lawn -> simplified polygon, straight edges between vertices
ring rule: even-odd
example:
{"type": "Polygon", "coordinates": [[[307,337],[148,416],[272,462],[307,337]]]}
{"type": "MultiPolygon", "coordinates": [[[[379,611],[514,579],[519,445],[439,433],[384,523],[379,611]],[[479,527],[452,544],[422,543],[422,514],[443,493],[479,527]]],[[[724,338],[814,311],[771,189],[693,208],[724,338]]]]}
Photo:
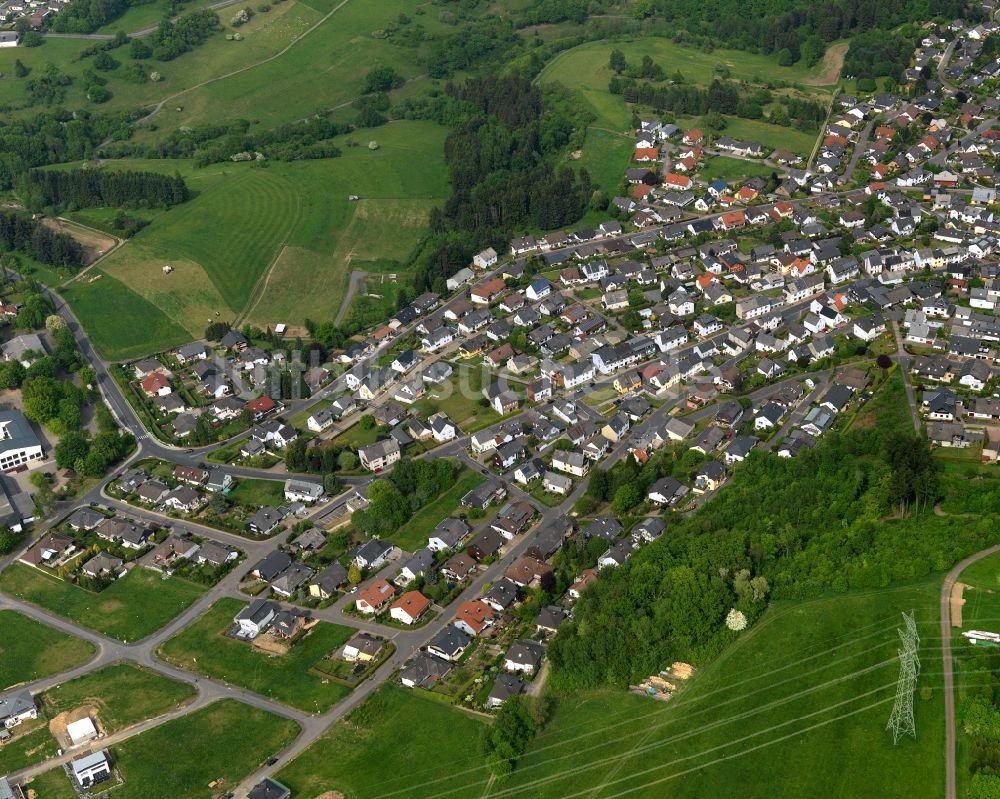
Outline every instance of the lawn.
{"type": "Polygon", "coordinates": [[[47,760],[58,755],[59,749],[56,739],[49,732],[47,722],[41,718],[36,721],[26,722],[13,732],[18,733],[17,737],[0,747],[0,774],[8,774],[47,760]]]}
{"type": "Polygon", "coordinates": [[[227,495],[228,500],[237,505],[254,506],[263,506],[267,505],[278,506],[284,502],[284,485],[282,481],[250,478],[240,478],[235,484],[227,495]]]}
{"type": "Polygon", "coordinates": [[[450,790],[473,782],[481,790],[485,782],[484,760],[477,746],[484,723],[471,715],[393,684],[385,684],[347,718],[336,725],[275,776],[290,788],[294,797],[313,799],[330,791],[338,791],[348,797],[393,797],[399,799],[433,796],[472,796],[470,790],[451,795],[450,790]]]}
{"type": "Polygon", "coordinates": [[[775,170],[766,164],[720,156],[708,159],[703,168],[699,170],[698,175],[701,179],[709,182],[720,178],[732,183],[738,183],[753,177],[769,177],[775,170]]]}
{"type": "Polygon", "coordinates": [[[112,792],[116,799],[208,799],[219,796],[219,788],[209,788],[210,782],[223,780],[227,788],[236,785],[274,753],[282,749],[298,735],[299,727],[295,722],[233,700],[220,700],[214,704],[150,730],[112,748],[115,761],[125,783],[112,792]]]}
{"type": "Polygon", "coordinates": [[[29,786],[35,793],[37,799],[77,799],[77,795],[68,777],[62,768],[55,768],[36,777],[31,781],[29,786]]]}
{"type": "Polygon", "coordinates": [[[42,704],[49,717],[90,704],[96,705],[102,726],[106,732],[111,733],[140,721],[155,717],[194,698],[197,692],[192,685],[169,678],[145,668],[122,662],[97,670],[53,688],[43,694],[42,704]]]}
{"type": "Polygon", "coordinates": [[[413,404],[422,418],[426,418],[438,412],[444,412],[458,427],[464,433],[470,433],[498,422],[502,417],[491,407],[481,405],[482,374],[478,366],[458,366],[448,382],[434,387],[422,398],[413,404]]]}
{"type": "Polygon", "coordinates": [[[430,208],[449,194],[443,159],[446,128],[430,122],[398,120],[368,135],[379,147],[349,146],[347,136],[335,141],[343,150],[340,158],[269,164],[267,169],[245,163],[219,164],[197,171],[186,161],[106,161],[103,167],[179,171],[195,192],[191,200],[153,217],[151,224],[100,263],[100,279],[90,283],[91,272],[62,292],[104,356],[118,360],[164,349],[202,335],[208,320],[245,319],[262,327],[334,318],[341,305],[352,269],[400,273],[424,232],[430,208]],[[106,314],[109,292],[116,313],[106,314]]]}
{"type": "Polygon", "coordinates": [[[454,485],[431,502],[417,511],[395,535],[391,537],[393,542],[404,550],[411,552],[425,546],[429,536],[436,526],[445,518],[454,514],[460,507],[460,500],[466,493],[482,483],[486,478],[478,472],[465,468],[460,473],[454,485]]]}
{"type": "Polygon", "coordinates": [[[323,679],[310,673],[311,665],[341,645],[354,633],[351,628],[324,622],[317,624],[308,635],[299,640],[285,656],[271,656],[254,650],[249,643],[235,640],[224,635],[233,618],[245,605],[240,599],[224,598],[215,603],[208,612],[179,634],[165,642],[158,650],[161,657],[177,666],[239,686],[308,712],[323,712],[349,693],[348,688],[333,682],[324,683],[323,679]]]}
{"type": "MultiPolygon", "coordinates": [[[[558,697],[555,715],[519,764],[508,784],[483,794],[480,775],[473,771],[466,779],[467,789],[455,791],[455,796],[612,797],[699,797],[728,795],[739,785],[739,796],[935,796],[943,794],[943,709],[937,636],[939,577],[902,587],[801,602],[775,602],[762,619],[666,704],[609,689],[558,697]],[[885,728],[896,690],[899,613],[913,609],[924,641],[920,653],[923,669],[918,685],[933,687],[932,699],[914,698],[917,740],[905,739],[895,748],[885,728]]],[[[450,783],[463,766],[450,761],[447,771],[450,783]]]]}
{"type": "Polygon", "coordinates": [[[21,683],[34,681],[69,670],[85,663],[95,655],[96,647],[89,642],[64,633],[12,610],[0,610],[0,629],[4,630],[0,644],[0,693],[10,687],[21,683]]]}
{"type": "Polygon", "coordinates": [[[20,563],[15,563],[0,574],[0,590],[24,600],[31,602],[105,635],[128,642],[136,642],[157,631],[195,602],[206,591],[203,587],[179,578],[163,579],[158,573],[137,566],[98,595],[20,563]]]}

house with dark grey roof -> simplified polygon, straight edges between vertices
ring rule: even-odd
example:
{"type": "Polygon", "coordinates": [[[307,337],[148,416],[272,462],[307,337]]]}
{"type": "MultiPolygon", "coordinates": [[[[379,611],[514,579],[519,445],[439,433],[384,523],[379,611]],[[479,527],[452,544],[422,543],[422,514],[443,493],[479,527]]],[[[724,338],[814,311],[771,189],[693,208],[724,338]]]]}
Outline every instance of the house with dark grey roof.
{"type": "Polygon", "coordinates": [[[507,699],[524,693],[528,685],[521,678],[508,674],[498,674],[493,688],[490,692],[486,701],[485,705],[487,709],[495,709],[500,707],[507,699]]]}

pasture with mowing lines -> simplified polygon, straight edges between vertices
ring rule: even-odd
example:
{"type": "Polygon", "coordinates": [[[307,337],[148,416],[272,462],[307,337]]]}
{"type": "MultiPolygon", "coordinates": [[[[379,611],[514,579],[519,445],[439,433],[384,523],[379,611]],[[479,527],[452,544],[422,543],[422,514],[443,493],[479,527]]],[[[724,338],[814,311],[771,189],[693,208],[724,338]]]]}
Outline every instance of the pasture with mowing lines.
{"type": "Polygon", "coordinates": [[[124,779],[124,784],[114,789],[115,799],[208,799],[219,796],[219,788],[209,788],[209,782],[224,780],[225,790],[233,787],[296,737],[300,731],[297,723],[231,699],[224,699],[185,716],[168,722],[116,745],[113,750],[116,765],[124,779]]]}
{"type": "MultiPolygon", "coordinates": [[[[690,797],[723,796],[741,785],[740,796],[940,796],[943,791],[943,709],[938,621],[939,576],[905,586],[802,602],[775,601],[761,620],[665,704],[611,689],[557,697],[556,714],[523,757],[508,784],[487,796],[576,797],[690,797]],[[923,669],[918,685],[934,688],[931,700],[914,699],[917,740],[905,739],[895,748],[885,728],[895,694],[901,612],[914,609],[923,641],[919,655],[923,669]]],[[[470,779],[469,790],[455,795],[483,795],[470,779]]]]}
{"type": "Polygon", "coordinates": [[[223,597],[193,624],[160,646],[158,654],[169,662],[182,668],[239,686],[308,712],[323,712],[351,692],[347,687],[310,673],[313,664],[342,645],[353,633],[354,629],[321,621],[285,655],[273,656],[254,650],[248,642],[235,640],[224,635],[235,617],[247,604],[237,599],[223,597]]]}
{"type": "Polygon", "coordinates": [[[61,673],[85,663],[93,657],[96,652],[95,646],[89,642],[69,635],[12,610],[0,610],[0,630],[4,631],[0,644],[0,692],[20,683],[38,680],[51,675],[61,673]]]}
{"type": "Polygon", "coordinates": [[[33,603],[83,626],[114,638],[129,642],[135,642],[157,631],[195,602],[206,591],[203,587],[176,577],[163,580],[159,573],[140,567],[135,567],[102,592],[94,593],[54,577],[49,576],[28,565],[16,563],[0,573],[0,591],[33,603]]]}
{"type": "Polygon", "coordinates": [[[395,798],[438,796],[480,796],[487,779],[484,761],[478,742],[484,726],[482,719],[393,684],[384,684],[345,720],[340,721],[275,776],[291,789],[293,796],[311,799],[332,790],[350,797],[391,796],[395,798]],[[473,781],[479,790],[452,794],[451,790],[473,781]],[[432,786],[423,784],[434,779],[432,786]]]}
{"type": "Polygon", "coordinates": [[[394,271],[392,261],[405,262],[423,233],[430,207],[447,195],[448,189],[442,153],[446,129],[433,123],[398,121],[370,135],[379,142],[379,150],[347,146],[345,136],[337,141],[344,153],[339,159],[271,164],[266,168],[231,162],[196,171],[186,162],[165,161],[107,162],[105,167],[180,171],[196,194],[191,201],[154,217],[152,223],[100,264],[101,273],[109,276],[91,284],[91,272],[64,288],[63,294],[105,358],[122,359],[170,347],[201,336],[209,319],[235,319],[248,312],[248,320],[263,326],[333,318],[341,305],[352,267],[394,271]],[[361,195],[361,202],[348,201],[350,194],[361,195]],[[174,267],[170,274],[163,273],[165,263],[174,267]],[[114,293],[114,304],[107,302],[108,291],[114,293]]]}

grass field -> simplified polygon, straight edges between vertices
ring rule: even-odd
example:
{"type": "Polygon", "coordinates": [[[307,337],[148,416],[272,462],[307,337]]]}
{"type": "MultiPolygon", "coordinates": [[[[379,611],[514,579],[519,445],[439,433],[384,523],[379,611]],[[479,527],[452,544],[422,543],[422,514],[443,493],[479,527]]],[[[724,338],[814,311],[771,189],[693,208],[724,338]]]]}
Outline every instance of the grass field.
{"type": "Polygon", "coordinates": [[[0,693],[12,686],[25,682],[33,681],[69,670],[90,660],[96,652],[94,644],[64,633],[12,610],[0,610],[0,629],[4,630],[0,644],[0,693]]]}
{"type": "Polygon", "coordinates": [[[39,799],[77,799],[77,795],[72,786],[68,777],[62,768],[55,768],[36,777],[30,782],[30,787],[39,799]]]}
{"type": "Polygon", "coordinates": [[[208,788],[209,781],[224,780],[227,788],[234,785],[295,738],[299,731],[297,723],[233,700],[221,700],[205,708],[157,727],[114,747],[113,752],[117,767],[123,775],[124,784],[114,790],[115,799],[208,799],[219,795],[219,789],[208,788]]]}
{"type": "Polygon", "coordinates": [[[573,162],[578,168],[586,168],[591,176],[595,184],[611,196],[615,195],[624,179],[625,170],[630,167],[633,154],[634,141],[629,137],[603,129],[590,127],[587,132],[580,158],[573,162]]]}
{"type": "MultiPolygon", "coordinates": [[[[962,572],[957,582],[964,584],[961,631],[974,629],[995,631],[1000,629],[1000,555],[993,555],[977,562],[962,572]]],[[[988,680],[973,669],[966,656],[972,653],[972,647],[959,633],[959,629],[953,629],[952,649],[956,659],[956,708],[960,713],[962,702],[972,687],[988,680]]],[[[957,737],[957,778],[960,796],[967,796],[964,788],[970,778],[970,768],[972,757],[969,747],[969,738],[960,731],[957,737]]]]}
{"type": "Polygon", "coordinates": [[[324,683],[322,678],[308,673],[312,664],[342,645],[354,631],[349,628],[320,621],[308,635],[297,642],[286,655],[273,657],[252,649],[250,644],[223,636],[235,616],[245,605],[240,599],[224,598],[215,603],[210,610],[189,627],[160,646],[159,654],[168,661],[183,668],[234,684],[308,712],[324,711],[349,693],[349,688],[333,682],[324,683]]]}
{"type": "Polygon", "coordinates": [[[158,307],[120,281],[101,272],[96,272],[102,276],[97,280],[77,280],[59,291],[83,326],[96,349],[107,358],[114,360],[131,359],[159,349],[167,349],[190,341],[194,337],[158,307]]]}
{"type": "MultiPolygon", "coordinates": [[[[739,51],[718,50],[708,53],[656,37],[645,37],[634,41],[590,42],[562,52],[543,69],[539,77],[543,83],[558,83],[578,93],[595,118],[587,133],[579,166],[585,166],[604,191],[616,191],[629,161],[632,143],[620,135],[631,136],[632,110],[621,97],[608,92],[608,84],[613,74],[608,64],[611,51],[620,48],[630,63],[637,63],[647,54],[670,75],[680,71],[688,83],[707,85],[716,77],[724,76],[758,85],[768,85],[781,82],[795,84],[795,91],[823,100],[828,99],[833,82],[823,64],[811,70],[799,65],[783,68],[771,57],[739,51]],[[809,85],[827,80],[830,86],[809,85]]],[[[728,117],[725,134],[735,138],[759,141],[767,147],[789,149],[808,156],[819,132],[804,132],[759,121],[728,117]]],[[[684,129],[696,125],[695,118],[676,117],[675,122],[684,129]]],[[[748,165],[744,176],[760,175],[748,165]]]]}
{"type": "Polygon", "coordinates": [[[430,208],[448,194],[443,158],[445,128],[429,122],[398,121],[365,135],[363,146],[349,147],[345,136],[338,141],[344,154],[336,159],[269,164],[266,169],[243,163],[218,164],[199,171],[182,161],[106,162],[105,166],[181,173],[196,193],[191,201],[153,217],[151,224],[100,264],[102,279],[90,282],[93,272],[67,286],[62,293],[104,356],[118,360],[152,352],[201,336],[210,319],[245,319],[261,326],[333,318],[341,304],[352,268],[401,269],[423,233],[430,208]],[[364,146],[369,138],[379,143],[377,151],[364,146]],[[112,295],[115,314],[106,313],[112,295]],[[363,199],[354,203],[347,198],[354,193],[363,199]],[[162,270],[167,263],[174,269],[167,275],[162,270]]]}
{"type": "Polygon", "coordinates": [[[158,573],[137,566],[98,595],[19,563],[15,563],[0,574],[0,590],[45,608],[74,622],[108,636],[133,643],[158,630],[196,601],[205,588],[175,577],[164,580],[158,573]]]}
{"type": "Polygon", "coordinates": [[[272,480],[245,478],[237,481],[227,496],[230,501],[237,504],[260,506],[267,505],[277,506],[282,504],[284,500],[283,482],[272,480]]]}
{"type": "Polygon", "coordinates": [[[118,663],[87,674],[51,689],[44,694],[43,706],[50,717],[89,704],[96,705],[104,731],[111,733],[137,722],[157,716],[194,698],[197,692],[193,686],[129,663],[118,663]]]}
{"type": "Polygon", "coordinates": [[[775,170],[771,167],[761,163],[719,156],[707,159],[703,168],[699,170],[698,176],[705,181],[710,181],[720,178],[732,183],[738,183],[753,177],[769,177],[775,170]]]}
{"type": "Polygon", "coordinates": [[[415,513],[397,533],[391,537],[393,542],[405,551],[413,551],[427,545],[427,539],[436,526],[445,518],[452,515],[459,509],[462,496],[483,482],[486,478],[478,472],[465,468],[460,474],[452,487],[415,513]]]}
{"type": "MultiPolygon", "coordinates": [[[[486,796],[529,795],[539,797],[699,797],[727,795],[738,785],[740,797],[941,795],[943,788],[943,703],[940,688],[940,653],[937,641],[939,577],[902,587],[797,603],[777,602],[758,623],[666,704],[610,690],[559,698],[555,716],[520,763],[508,784],[486,796]],[[914,609],[924,641],[919,654],[924,668],[918,685],[934,688],[931,700],[915,699],[917,741],[906,739],[896,748],[884,728],[896,690],[899,612],[914,609]]],[[[470,790],[456,796],[482,792],[477,780],[469,778],[470,790]]],[[[453,763],[449,775],[462,767],[453,763]]]]}
{"type": "Polygon", "coordinates": [[[192,686],[127,663],[119,663],[87,674],[55,687],[36,697],[36,702],[44,714],[35,724],[37,728],[0,748],[0,773],[8,773],[40,762],[57,755],[58,743],[48,728],[48,721],[60,713],[91,705],[96,707],[101,725],[106,734],[111,734],[129,725],[156,716],[192,699],[196,692],[192,686]]]}
{"type": "MultiPolygon", "coordinates": [[[[351,799],[363,797],[405,797],[450,796],[450,789],[474,780],[481,786],[485,781],[483,758],[478,749],[478,741],[483,725],[477,718],[396,685],[386,684],[345,720],[340,722],[275,776],[290,788],[297,799],[314,799],[328,791],[338,791],[351,799]],[[440,778],[429,791],[424,780],[440,778]],[[462,773],[458,778],[448,778],[453,771],[462,773]]],[[[471,794],[463,792],[455,795],[466,796],[471,794]]]]}

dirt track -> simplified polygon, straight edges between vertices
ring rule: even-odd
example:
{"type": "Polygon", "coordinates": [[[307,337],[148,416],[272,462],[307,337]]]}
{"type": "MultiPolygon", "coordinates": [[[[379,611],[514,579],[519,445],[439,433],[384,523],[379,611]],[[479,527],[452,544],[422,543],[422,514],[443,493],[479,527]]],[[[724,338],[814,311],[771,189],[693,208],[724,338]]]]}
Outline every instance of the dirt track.
{"type": "Polygon", "coordinates": [[[956,582],[952,587],[950,598],[950,613],[951,623],[953,627],[960,628],[963,626],[962,613],[962,609],[965,602],[963,595],[966,586],[960,582],[956,582]]]}

